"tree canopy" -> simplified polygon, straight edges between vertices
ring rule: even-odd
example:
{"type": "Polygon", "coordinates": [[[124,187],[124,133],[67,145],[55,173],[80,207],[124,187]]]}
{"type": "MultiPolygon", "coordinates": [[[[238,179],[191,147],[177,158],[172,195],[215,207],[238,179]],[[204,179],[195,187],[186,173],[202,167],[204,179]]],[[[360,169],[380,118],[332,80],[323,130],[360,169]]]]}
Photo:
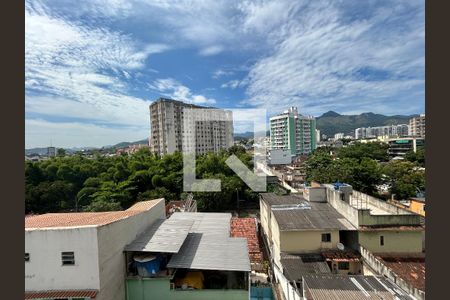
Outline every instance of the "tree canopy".
{"type": "MultiPolygon", "coordinates": [[[[38,213],[68,211],[73,211],[77,205],[80,211],[105,211],[126,209],[137,201],[164,197],[167,201],[182,199],[183,195],[183,163],[182,154],[178,152],[160,157],[151,153],[146,149],[142,149],[132,155],[123,155],[111,157],[96,156],[91,159],[80,154],[69,156],[61,156],[38,162],[27,162],[25,170],[26,184],[26,213],[38,213]]],[[[237,155],[248,167],[253,168],[252,159],[243,148],[233,146],[227,151],[222,151],[218,154],[210,153],[197,157],[196,166],[196,178],[214,178],[221,179],[222,192],[204,193],[194,193],[194,197],[197,201],[199,210],[219,211],[236,208],[238,192],[240,200],[257,201],[257,196],[245,184],[225,163],[226,159],[232,154],[237,155]]]]}

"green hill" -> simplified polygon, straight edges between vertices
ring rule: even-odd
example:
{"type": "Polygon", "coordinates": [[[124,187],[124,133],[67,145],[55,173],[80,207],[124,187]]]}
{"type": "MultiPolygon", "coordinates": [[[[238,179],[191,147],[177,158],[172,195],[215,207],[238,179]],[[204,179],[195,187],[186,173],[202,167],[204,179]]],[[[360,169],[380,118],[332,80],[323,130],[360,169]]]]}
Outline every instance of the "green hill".
{"type": "Polygon", "coordinates": [[[411,115],[407,116],[401,115],[387,116],[379,114],[375,114],[370,112],[357,115],[342,115],[333,111],[330,111],[317,118],[316,126],[321,132],[323,134],[330,136],[341,132],[347,134],[354,132],[355,129],[361,127],[370,127],[397,124],[409,124],[409,119],[418,115],[411,115]]]}

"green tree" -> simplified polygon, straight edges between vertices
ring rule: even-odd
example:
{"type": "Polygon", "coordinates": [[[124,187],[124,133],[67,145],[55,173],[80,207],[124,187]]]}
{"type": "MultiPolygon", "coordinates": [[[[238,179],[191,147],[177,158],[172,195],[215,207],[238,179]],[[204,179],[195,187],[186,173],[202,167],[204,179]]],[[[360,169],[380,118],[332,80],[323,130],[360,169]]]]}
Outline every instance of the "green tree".
{"type": "Polygon", "coordinates": [[[415,196],[418,191],[425,191],[425,171],[416,164],[408,161],[392,161],[383,166],[382,171],[386,177],[385,181],[390,187],[390,193],[395,195],[395,198],[400,200],[415,196]]]}

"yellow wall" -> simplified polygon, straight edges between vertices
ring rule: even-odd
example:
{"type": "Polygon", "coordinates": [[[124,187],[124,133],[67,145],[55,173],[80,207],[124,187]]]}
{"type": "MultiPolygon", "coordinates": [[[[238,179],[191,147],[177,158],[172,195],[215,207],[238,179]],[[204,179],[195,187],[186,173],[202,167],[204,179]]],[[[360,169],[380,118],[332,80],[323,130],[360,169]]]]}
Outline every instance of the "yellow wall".
{"type": "Polygon", "coordinates": [[[411,200],[410,203],[409,209],[413,212],[414,212],[420,215],[425,216],[425,212],[424,207],[425,203],[423,202],[411,200]]]}
{"type": "Polygon", "coordinates": [[[338,262],[332,262],[332,268],[331,266],[333,273],[334,273],[347,275],[348,273],[355,274],[362,274],[362,266],[360,262],[349,262],[349,270],[342,270],[338,269],[338,262]]]}
{"type": "Polygon", "coordinates": [[[314,252],[318,251],[322,249],[333,249],[337,248],[337,243],[339,243],[339,234],[338,230],[332,231],[323,230],[325,231],[288,231],[280,233],[280,241],[281,251],[286,252],[296,253],[309,252],[314,252]],[[331,242],[322,242],[322,233],[331,233],[331,242]]]}
{"type": "Polygon", "coordinates": [[[359,231],[359,244],[365,248],[375,253],[380,252],[422,252],[422,231],[385,231],[381,230],[379,231],[359,231]],[[380,246],[380,236],[384,236],[384,246],[380,246]]]}

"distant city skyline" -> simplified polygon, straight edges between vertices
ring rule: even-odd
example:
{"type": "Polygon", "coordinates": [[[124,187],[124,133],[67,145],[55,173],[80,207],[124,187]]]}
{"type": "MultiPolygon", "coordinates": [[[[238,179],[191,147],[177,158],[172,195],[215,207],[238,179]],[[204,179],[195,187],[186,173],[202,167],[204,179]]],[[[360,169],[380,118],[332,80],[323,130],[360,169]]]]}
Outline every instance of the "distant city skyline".
{"type": "MultiPolygon", "coordinates": [[[[124,141],[136,141],[149,136],[149,104],[161,96],[186,102],[223,108],[265,108],[272,116],[296,105],[301,114],[318,116],[330,110],[343,114],[371,112],[389,115],[419,114],[425,112],[424,79],[424,1],[212,1],[110,1],[26,0],[25,65],[25,144],[26,148],[49,146],[51,139],[55,147],[102,146],[124,141]]],[[[246,131],[235,127],[235,132],[246,131]]]]}

